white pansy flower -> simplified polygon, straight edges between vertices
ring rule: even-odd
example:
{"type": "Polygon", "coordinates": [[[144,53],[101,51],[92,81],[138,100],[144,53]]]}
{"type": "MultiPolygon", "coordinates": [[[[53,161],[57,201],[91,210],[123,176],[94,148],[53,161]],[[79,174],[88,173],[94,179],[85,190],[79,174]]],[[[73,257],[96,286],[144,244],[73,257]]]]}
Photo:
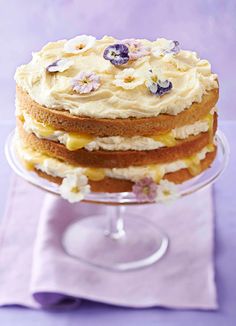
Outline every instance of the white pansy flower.
{"type": "Polygon", "coordinates": [[[59,188],[60,193],[63,198],[68,200],[71,204],[72,203],[78,202],[84,199],[85,195],[87,195],[90,191],[90,185],[88,184],[88,180],[86,176],[82,174],[78,175],[79,174],[68,174],[63,180],[63,181],[59,188]]]}
{"type": "Polygon", "coordinates": [[[113,82],[114,85],[121,87],[125,89],[133,89],[143,84],[145,80],[145,77],[138,73],[132,68],[128,68],[126,69],[125,69],[121,72],[115,76],[115,80],[113,82]]]}
{"type": "Polygon", "coordinates": [[[72,60],[64,59],[59,59],[50,64],[46,67],[46,70],[51,73],[54,72],[63,72],[70,68],[73,64],[73,62],[72,60]]]}
{"type": "Polygon", "coordinates": [[[173,86],[171,82],[163,77],[161,70],[151,69],[149,69],[148,74],[147,72],[145,84],[146,86],[152,94],[154,94],[158,96],[161,96],[167,93],[171,90],[173,86]]]}
{"type": "Polygon", "coordinates": [[[149,68],[145,73],[145,78],[146,82],[157,82],[159,80],[164,80],[165,78],[164,74],[162,69],[153,67],[149,67],[149,68]]]}
{"type": "Polygon", "coordinates": [[[85,52],[91,48],[92,48],[95,43],[96,39],[95,37],[86,35],[81,35],[67,41],[64,46],[64,52],[66,53],[77,54],[85,52]]]}
{"type": "Polygon", "coordinates": [[[180,50],[178,41],[167,40],[162,38],[161,38],[154,42],[156,46],[153,47],[152,52],[154,56],[158,57],[162,55],[169,54],[177,54],[180,50]]]}
{"type": "Polygon", "coordinates": [[[158,69],[152,68],[148,68],[150,69],[146,72],[145,77],[145,85],[149,88],[154,84],[156,84],[160,78],[161,74],[161,71],[158,69]]]}
{"type": "Polygon", "coordinates": [[[177,187],[175,184],[175,183],[162,179],[164,180],[161,180],[157,190],[156,202],[165,202],[174,200],[178,198],[179,196],[177,189],[177,187]]]}

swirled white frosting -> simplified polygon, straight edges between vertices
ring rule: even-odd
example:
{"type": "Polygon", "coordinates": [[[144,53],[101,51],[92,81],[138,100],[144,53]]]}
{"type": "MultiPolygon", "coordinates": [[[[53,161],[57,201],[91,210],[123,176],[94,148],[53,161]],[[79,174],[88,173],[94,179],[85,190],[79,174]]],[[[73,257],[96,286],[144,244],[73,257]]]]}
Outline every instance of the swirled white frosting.
{"type": "Polygon", "coordinates": [[[136,60],[131,60],[123,66],[115,66],[103,58],[104,48],[120,41],[112,37],[105,36],[100,40],[95,41],[92,47],[81,53],[67,53],[64,48],[66,40],[49,43],[38,52],[33,54],[32,62],[21,66],[16,71],[15,78],[18,85],[32,97],[36,102],[49,108],[68,111],[73,115],[103,118],[153,117],[163,113],[175,115],[191,106],[193,102],[201,102],[203,95],[213,89],[218,87],[216,74],[212,74],[210,63],[206,60],[200,60],[194,52],[181,50],[178,54],[168,54],[156,57],[152,51],[162,43],[162,38],[153,42],[144,39],[140,40],[144,45],[151,48],[150,54],[136,60]],[[132,89],[124,89],[114,84],[115,76],[126,68],[133,68],[141,78],[146,75],[149,69],[156,69],[161,71],[162,76],[172,82],[173,88],[169,93],[160,97],[152,94],[143,83],[132,89]],[[72,91],[72,79],[82,71],[92,71],[100,77],[101,84],[99,88],[86,94],[82,94],[72,91]],[[66,71],[54,73],[47,72],[46,67],[58,59],[69,59],[72,64],[66,71]]]}

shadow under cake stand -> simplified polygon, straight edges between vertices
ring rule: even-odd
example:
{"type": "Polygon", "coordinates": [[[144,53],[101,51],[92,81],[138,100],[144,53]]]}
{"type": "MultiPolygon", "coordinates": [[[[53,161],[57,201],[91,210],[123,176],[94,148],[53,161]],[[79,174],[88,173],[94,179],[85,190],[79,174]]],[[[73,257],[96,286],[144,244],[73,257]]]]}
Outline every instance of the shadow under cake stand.
{"type": "MultiPolygon", "coordinates": [[[[65,231],[62,240],[63,247],[67,254],[84,262],[97,267],[115,271],[124,271],[138,269],[153,264],[163,257],[167,250],[169,241],[168,236],[165,231],[158,227],[143,216],[138,216],[126,213],[125,208],[129,205],[148,205],[148,203],[139,202],[132,192],[127,192],[123,193],[89,193],[82,202],[106,205],[106,214],[100,215],[93,215],[79,220],[68,227],[65,231]]],[[[221,174],[224,170],[227,164],[229,156],[229,147],[223,132],[217,131],[216,140],[218,148],[216,157],[210,168],[206,170],[198,176],[182,184],[177,186],[178,192],[178,198],[189,195],[206,187],[213,183],[221,174]]],[[[27,181],[36,186],[48,192],[59,195],[59,186],[40,177],[36,173],[26,170],[19,161],[14,148],[14,138],[15,132],[13,131],[7,138],[5,146],[5,152],[7,160],[14,172],[27,181]]]]}

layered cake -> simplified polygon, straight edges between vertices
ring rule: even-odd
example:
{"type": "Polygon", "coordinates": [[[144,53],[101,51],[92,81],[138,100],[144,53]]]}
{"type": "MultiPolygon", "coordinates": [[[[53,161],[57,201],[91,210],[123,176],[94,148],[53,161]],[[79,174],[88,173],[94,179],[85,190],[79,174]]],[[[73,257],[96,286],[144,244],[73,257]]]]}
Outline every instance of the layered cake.
{"type": "Polygon", "coordinates": [[[106,36],[98,40],[91,36],[82,35],[71,39],[48,43],[41,51],[34,53],[31,62],[18,68],[15,75],[16,85],[16,104],[17,130],[15,138],[15,145],[19,158],[26,168],[35,172],[41,177],[58,184],[62,196],[72,202],[81,200],[90,192],[133,192],[142,200],[156,200],[162,189],[162,195],[170,193],[174,184],[183,183],[199,174],[210,166],[216,156],[216,147],[214,136],[217,126],[216,104],[218,99],[218,84],[217,75],[212,73],[210,63],[206,60],[201,60],[195,52],[182,50],[178,42],[160,38],[155,41],[143,39],[128,39],[120,40],[106,36]]]}

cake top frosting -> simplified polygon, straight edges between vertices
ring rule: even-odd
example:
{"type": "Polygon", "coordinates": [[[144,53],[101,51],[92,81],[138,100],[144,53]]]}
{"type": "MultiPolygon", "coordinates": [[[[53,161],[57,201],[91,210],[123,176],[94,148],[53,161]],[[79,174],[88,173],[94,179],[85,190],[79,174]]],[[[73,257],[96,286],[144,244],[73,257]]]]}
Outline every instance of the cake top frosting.
{"type": "Polygon", "coordinates": [[[120,40],[106,36],[99,40],[91,36],[82,35],[69,40],[63,40],[49,43],[38,52],[33,54],[31,62],[18,68],[15,75],[15,79],[18,85],[24,90],[38,103],[49,108],[69,111],[72,115],[105,118],[153,117],[163,113],[175,115],[191,106],[193,102],[201,102],[203,95],[213,89],[218,87],[217,75],[212,73],[210,63],[206,60],[201,60],[195,52],[181,50],[178,42],[160,38],[153,42],[143,39],[130,39],[120,40]]]}

